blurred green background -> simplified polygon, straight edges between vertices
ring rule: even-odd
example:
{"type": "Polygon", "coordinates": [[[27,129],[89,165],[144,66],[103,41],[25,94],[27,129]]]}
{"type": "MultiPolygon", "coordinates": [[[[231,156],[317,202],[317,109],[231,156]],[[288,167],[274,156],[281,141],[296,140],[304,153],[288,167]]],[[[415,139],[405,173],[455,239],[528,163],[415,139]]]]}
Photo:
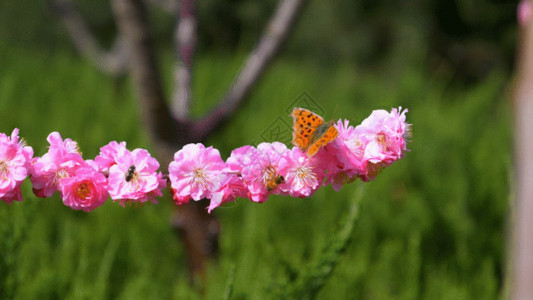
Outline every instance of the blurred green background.
{"type": "MultiPolygon", "coordinates": [[[[322,299],[498,299],[506,296],[506,223],[510,200],[511,137],[510,90],[517,34],[515,1],[464,0],[446,1],[315,1],[309,1],[285,49],[235,117],[205,143],[219,149],[225,159],[235,147],[261,142],[261,135],[277,116],[290,123],[286,110],[304,91],[324,109],[326,119],[347,118],[357,125],[375,109],[408,108],[407,121],[413,124],[413,139],[406,157],[383,171],[374,182],[345,185],[339,193],[324,187],[309,199],[272,196],[264,205],[241,199],[214,210],[222,225],[219,260],[209,266],[208,283],[189,286],[183,245],[169,225],[174,205],[168,195],[157,205],[123,208],[111,201],[90,213],[74,211],[63,205],[59,197],[35,199],[28,179],[23,185],[24,202],[8,205],[0,202],[0,298],[11,299],[220,299],[228,295],[233,299],[317,298],[322,299]]],[[[52,130],[78,141],[85,158],[93,158],[109,140],[126,141],[129,149],[151,147],[146,133],[139,125],[139,114],[130,80],[114,79],[96,70],[89,62],[77,54],[49,2],[32,0],[0,1],[0,132],[9,134],[16,126],[38,157],[46,152],[46,137],[52,130]]],[[[199,39],[194,72],[194,114],[199,116],[209,110],[224,94],[275,7],[277,1],[208,1],[198,1],[199,39]]],[[[163,75],[169,92],[173,59],[171,40],[174,18],[156,7],[149,8],[163,75]]],[[[110,45],[116,31],[108,1],[77,1],[78,7],[103,45],[110,45]]]]}

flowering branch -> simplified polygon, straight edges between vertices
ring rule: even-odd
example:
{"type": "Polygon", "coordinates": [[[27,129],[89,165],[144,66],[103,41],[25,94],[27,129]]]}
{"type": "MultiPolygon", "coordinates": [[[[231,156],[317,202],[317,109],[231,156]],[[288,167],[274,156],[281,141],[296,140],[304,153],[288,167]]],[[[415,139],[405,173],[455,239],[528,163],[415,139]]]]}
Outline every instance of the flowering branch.
{"type": "MultiPolygon", "coordinates": [[[[174,158],[168,168],[168,177],[175,204],[181,205],[193,200],[210,199],[208,212],[225,203],[234,201],[238,196],[259,203],[265,202],[272,193],[295,197],[309,197],[319,188],[331,184],[336,191],[344,184],[350,183],[358,178],[367,181],[374,179],[382,169],[405,155],[407,141],[410,135],[410,125],[405,120],[406,111],[400,109],[390,111],[376,110],[357,127],[350,126],[347,120],[340,120],[334,125],[338,132],[338,137],[323,147],[314,156],[308,157],[298,146],[290,149],[280,142],[262,143],[256,147],[246,146],[235,149],[225,162],[217,149],[199,144],[188,144],[174,154],[174,158]]],[[[84,160],[75,141],[63,138],[55,131],[46,138],[50,144],[48,152],[41,157],[34,157],[32,148],[19,141],[18,129],[14,129],[10,137],[0,132],[0,176],[3,180],[0,186],[0,199],[8,203],[22,200],[20,186],[26,177],[30,176],[35,195],[42,198],[51,197],[57,190],[65,205],[74,209],[89,212],[102,205],[108,197],[121,205],[134,204],[156,203],[167,183],[159,169],[159,163],[144,149],[127,150],[125,142],[118,143],[114,141],[102,147],[94,160],[84,160]]]]}

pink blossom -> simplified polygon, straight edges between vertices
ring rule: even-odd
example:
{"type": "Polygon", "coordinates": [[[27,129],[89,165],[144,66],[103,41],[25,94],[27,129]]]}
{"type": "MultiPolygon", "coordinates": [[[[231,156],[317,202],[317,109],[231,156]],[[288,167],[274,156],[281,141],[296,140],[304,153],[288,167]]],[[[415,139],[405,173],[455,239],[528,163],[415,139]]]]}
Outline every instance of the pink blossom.
{"type": "Polygon", "coordinates": [[[228,172],[232,172],[239,173],[241,172],[243,168],[254,164],[261,154],[259,150],[252,146],[248,145],[233,149],[230,156],[226,161],[226,168],[228,172]]]}
{"type": "Polygon", "coordinates": [[[15,128],[10,137],[0,132],[0,200],[4,200],[6,203],[11,204],[13,200],[20,201],[23,199],[20,191],[20,186],[31,170],[30,162],[33,155],[33,150],[30,146],[26,146],[24,142],[19,140],[18,134],[19,130],[15,128]]]}
{"type": "Polygon", "coordinates": [[[215,208],[225,203],[234,201],[238,197],[247,198],[248,189],[244,184],[241,177],[237,174],[225,173],[224,172],[220,174],[219,173],[220,187],[218,190],[213,192],[211,196],[210,204],[207,209],[209,214],[215,208]]]}
{"type": "Polygon", "coordinates": [[[406,147],[407,140],[410,136],[410,124],[405,123],[405,114],[407,110],[401,112],[401,108],[397,109],[394,108],[390,113],[384,110],[376,110],[355,129],[360,132],[361,139],[366,145],[363,157],[363,163],[369,162],[375,166],[387,166],[391,163],[403,157],[405,151],[409,151],[406,147]]]}
{"type": "Polygon", "coordinates": [[[110,167],[115,164],[119,161],[121,156],[128,151],[126,147],[126,143],[124,142],[117,143],[116,141],[113,141],[108,144],[100,148],[100,152],[98,156],[96,156],[95,161],[99,168],[99,172],[108,172],[110,167]]]}
{"type": "Polygon", "coordinates": [[[204,198],[211,199],[212,193],[221,189],[221,180],[220,175],[226,167],[218,150],[211,147],[206,148],[201,144],[188,144],[174,154],[174,161],[169,164],[169,174],[174,200],[177,204],[187,204],[190,198],[197,201],[204,198]]]}
{"type": "MultiPolygon", "coordinates": [[[[162,188],[166,187],[166,182],[162,177],[161,172],[156,172],[160,165],[155,158],[151,157],[148,151],[141,149],[136,149],[130,152],[121,144],[119,149],[114,156],[115,163],[109,168],[108,187],[108,192],[113,200],[119,200],[120,205],[124,206],[125,202],[156,202],[155,196],[162,197],[162,188]]],[[[98,167],[102,167],[101,163],[98,167]]]]}
{"type": "Polygon", "coordinates": [[[359,125],[354,130],[354,135],[358,137],[359,143],[364,144],[364,153],[361,159],[363,170],[359,176],[362,180],[367,181],[375,178],[381,169],[404,156],[405,151],[408,151],[406,145],[411,133],[410,127],[411,125],[405,122],[405,115],[407,110],[402,111],[400,106],[400,109],[393,108],[390,113],[384,110],[376,110],[359,125]]]}
{"type": "Polygon", "coordinates": [[[34,192],[38,197],[50,197],[58,188],[58,180],[72,176],[78,168],[87,164],[83,159],[79,150],[76,142],[69,139],[63,140],[58,132],[52,132],[47,139],[50,144],[48,152],[41,157],[35,157],[32,162],[32,167],[31,180],[34,192]]]}
{"type": "Polygon", "coordinates": [[[267,200],[269,194],[280,194],[283,192],[278,185],[278,186],[270,184],[279,176],[279,178],[284,178],[286,174],[280,173],[278,169],[281,158],[288,149],[284,144],[277,142],[272,143],[260,143],[255,150],[249,149],[248,157],[253,157],[250,164],[248,164],[243,167],[241,172],[243,181],[248,187],[250,200],[261,203],[267,200]]]}
{"type": "Polygon", "coordinates": [[[357,129],[350,125],[348,120],[339,120],[335,125],[339,132],[338,138],[334,142],[329,144],[325,147],[325,151],[318,156],[316,158],[327,172],[324,184],[331,184],[334,190],[339,191],[342,185],[352,182],[359,176],[366,173],[365,166],[363,159],[364,152],[366,145],[357,129]]]}
{"type": "Polygon", "coordinates": [[[522,0],[519,4],[517,10],[517,18],[521,26],[526,26],[531,19],[531,18],[533,14],[533,6],[531,2],[531,0],[522,0]]]}
{"type": "Polygon", "coordinates": [[[285,183],[281,184],[280,188],[291,196],[294,197],[308,197],[313,194],[322,183],[324,178],[324,169],[320,168],[317,164],[313,164],[305,153],[303,153],[299,148],[295,147],[294,148],[285,152],[280,161],[279,167],[279,171],[281,174],[285,174],[285,183]]]}
{"type": "Polygon", "coordinates": [[[75,210],[81,210],[88,212],[103,204],[106,200],[108,196],[106,188],[106,179],[104,175],[94,170],[92,167],[87,166],[79,168],[69,177],[65,177],[59,180],[60,193],[65,205],[70,207],[75,210]]]}

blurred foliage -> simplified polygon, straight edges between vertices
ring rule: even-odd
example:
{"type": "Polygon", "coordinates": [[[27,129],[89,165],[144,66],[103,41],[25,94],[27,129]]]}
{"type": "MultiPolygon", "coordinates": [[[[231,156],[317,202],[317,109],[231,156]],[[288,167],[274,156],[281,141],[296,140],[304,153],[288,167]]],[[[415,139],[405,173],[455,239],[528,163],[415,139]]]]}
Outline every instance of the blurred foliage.
{"type": "MultiPolygon", "coordinates": [[[[325,109],[325,119],[347,118],[357,125],[375,108],[408,107],[407,120],[415,125],[410,154],[384,171],[375,182],[346,185],[339,193],[325,187],[308,200],[274,196],[262,205],[241,199],[214,210],[221,222],[220,258],[209,266],[208,285],[189,286],[184,249],[169,225],[174,205],[168,196],[157,205],[123,208],[110,201],[89,214],[68,209],[59,198],[35,199],[28,181],[23,184],[24,202],[0,207],[0,298],[31,299],[201,299],[270,299],[284,297],[330,299],[497,299],[505,296],[505,220],[508,209],[510,166],[510,112],[507,86],[516,38],[515,14],[516,2],[492,0],[456,1],[346,1],[310,1],[285,51],[236,116],[223,128],[214,133],[207,143],[219,149],[225,159],[234,147],[261,142],[261,135],[278,116],[290,123],[286,110],[305,91],[325,109]],[[357,202],[357,216],[350,208],[357,202]]],[[[48,1],[40,0],[0,1],[0,132],[10,133],[16,126],[38,156],[46,152],[46,135],[55,130],[79,143],[85,158],[93,158],[110,140],[127,141],[129,148],[150,148],[145,131],[139,127],[138,110],[129,80],[111,80],[76,55],[48,1]]],[[[277,1],[208,1],[199,1],[199,48],[193,84],[193,115],[200,115],[209,109],[222,97],[250,47],[254,46],[277,1]]],[[[95,34],[106,45],[110,45],[116,32],[108,0],[76,1],[95,34]]],[[[151,7],[153,28],[163,57],[160,62],[168,92],[172,83],[170,44],[174,21],[171,15],[151,7]]]]}
{"type": "MultiPolygon", "coordinates": [[[[203,298],[260,299],[314,297],[321,299],[496,299],[502,296],[504,283],[505,218],[509,194],[510,139],[509,110],[505,85],[506,71],[494,71],[483,81],[466,88],[450,85],[453,75],[433,75],[420,67],[406,68],[395,77],[383,77],[380,71],[362,72],[348,64],[332,69],[305,62],[283,59],[276,63],[239,113],[206,143],[220,149],[224,159],[235,147],[261,141],[261,133],[278,117],[290,121],[285,111],[304,90],[322,106],[328,119],[347,118],[357,125],[374,109],[401,106],[409,108],[408,121],[413,123],[414,136],[407,156],[382,172],[375,182],[346,185],[339,193],[325,187],[308,200],[274,196],[262,205],[241,199],[214,210],[222,224],[219,259],[209,267],[208,286],[189,287],[184,252],[180,241],[172,231],[169,222],[174,205],[167,196],[157,205],[124,208],[110,202],[90,213],[73,211],[63,205],[58,197],[40,199],[33,197],[29,181],[23,185],[24,202],[8,205],[0,203],[0,298],[38,299],[135,299],[158,298],[194,299],[203,298]],[[362,193],[356,222],[348,214],[358,193],[362,193]]],[[[44,53],[38,50],[1,45],[0,56],[3,65],[0,76],[0,132],[9,133],[16,126],[38,156],[46,151],[46,136],[53,130],[78,141],[85,158],[94,158],[100,147],[112,140],[126,140],[129,148],[150,148],[144,131],[139,127],[137,108],[128,81],[114,82],[68,52],[44,53]]],[[[194,75],[195,113],[205,112],[222,94],[240,65],[241,59],[207,54],[198,64],[194,75]]],[[[170,77],[170,65],[163,63],[166,74],[170,77]]]]}
{"type": "MultiPolygon", "coordinates": [[[[447,72],[452,70],[459,81],[476,81],[485,77],[495,68],[511,68],[513,61],[516,36],[516,11],[517,1],[495,0],[439,0],[435,1],[409,0],[396,1],[386,0],[375,1],[371,0],[349,1],[342,0],[320,1],[315,0],[308,3],[284,54],[292,59],[304,59],[334,68],[341,64],[348,63],[367,69],[401,70],[409,65],[417,64],[425,66],[432,72],[447,72]]],[[[207,0],[198,2],[198,54],[222,51],[233,54],[236,50],[245,52],[255,45],[264,27],[277,4],[276,0],[226,0],[222,1],[207,0]]],[[[0,37],[10,43],[16,43],[38,47],[44,51],[53,51],[60,47],[72,47],[51,5],[51,0],[5,0],[0,3],[0,37]]],[[[91,29],[105,47],[110,45],[116,33],[116,29],[108,0],[75,1],[91,29]]],[[[155,6],[150,6],[151,20],[158,45],[162,48],[170,50],[172,46],[172,35],[175,21],[173,15],[155,6]]]]}

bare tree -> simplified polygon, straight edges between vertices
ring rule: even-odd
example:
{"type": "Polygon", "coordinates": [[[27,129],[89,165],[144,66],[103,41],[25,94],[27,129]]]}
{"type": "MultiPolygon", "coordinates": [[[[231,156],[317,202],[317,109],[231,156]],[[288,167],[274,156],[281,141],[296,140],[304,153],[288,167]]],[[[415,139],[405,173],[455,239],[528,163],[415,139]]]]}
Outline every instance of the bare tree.
{"type": "MultiPolygon", "coordinates": [[[[190,119],[189,108],[194,98],[191,91],[193,60],[195,51],[197,19],[194,0],[183,0],[179,3],[167,0],[112,0],[112,9],[119,32],[114,47],[111,51],[102,50],[90,32],[80,13],[76,9],[71,0],[55,0],[60,15],[78,51],[89,58],[98,68],[113,75],[118,75],[126,71],[132,76],[142,113],[141,118],[151,138],[162,166],[168,165],[173,160],[173,154],[185,144],[204,141],[210,133],[225,123],[248,97],[251,91],[282,47],[302,10],[305,0],[281,0],[276,8],[259,41],[246,60],[243,66],[225,95],[214,109],[199,119],[190,119]],[[146,9],[146,3],[161,5],[167,12],[177,8],[174,36],[174,42],[177,60],[173,71],[174,81],[171,105],[167,105],[152,40],[146,9]]],[[[191,278],[204,272],[206,261],[215,256],[217,252],[219,225],[215,217],[207,214],[205,208],[194,202],[177,208],[173,224],[177,231],[181,233],[188,255],[191,278]]]]}

